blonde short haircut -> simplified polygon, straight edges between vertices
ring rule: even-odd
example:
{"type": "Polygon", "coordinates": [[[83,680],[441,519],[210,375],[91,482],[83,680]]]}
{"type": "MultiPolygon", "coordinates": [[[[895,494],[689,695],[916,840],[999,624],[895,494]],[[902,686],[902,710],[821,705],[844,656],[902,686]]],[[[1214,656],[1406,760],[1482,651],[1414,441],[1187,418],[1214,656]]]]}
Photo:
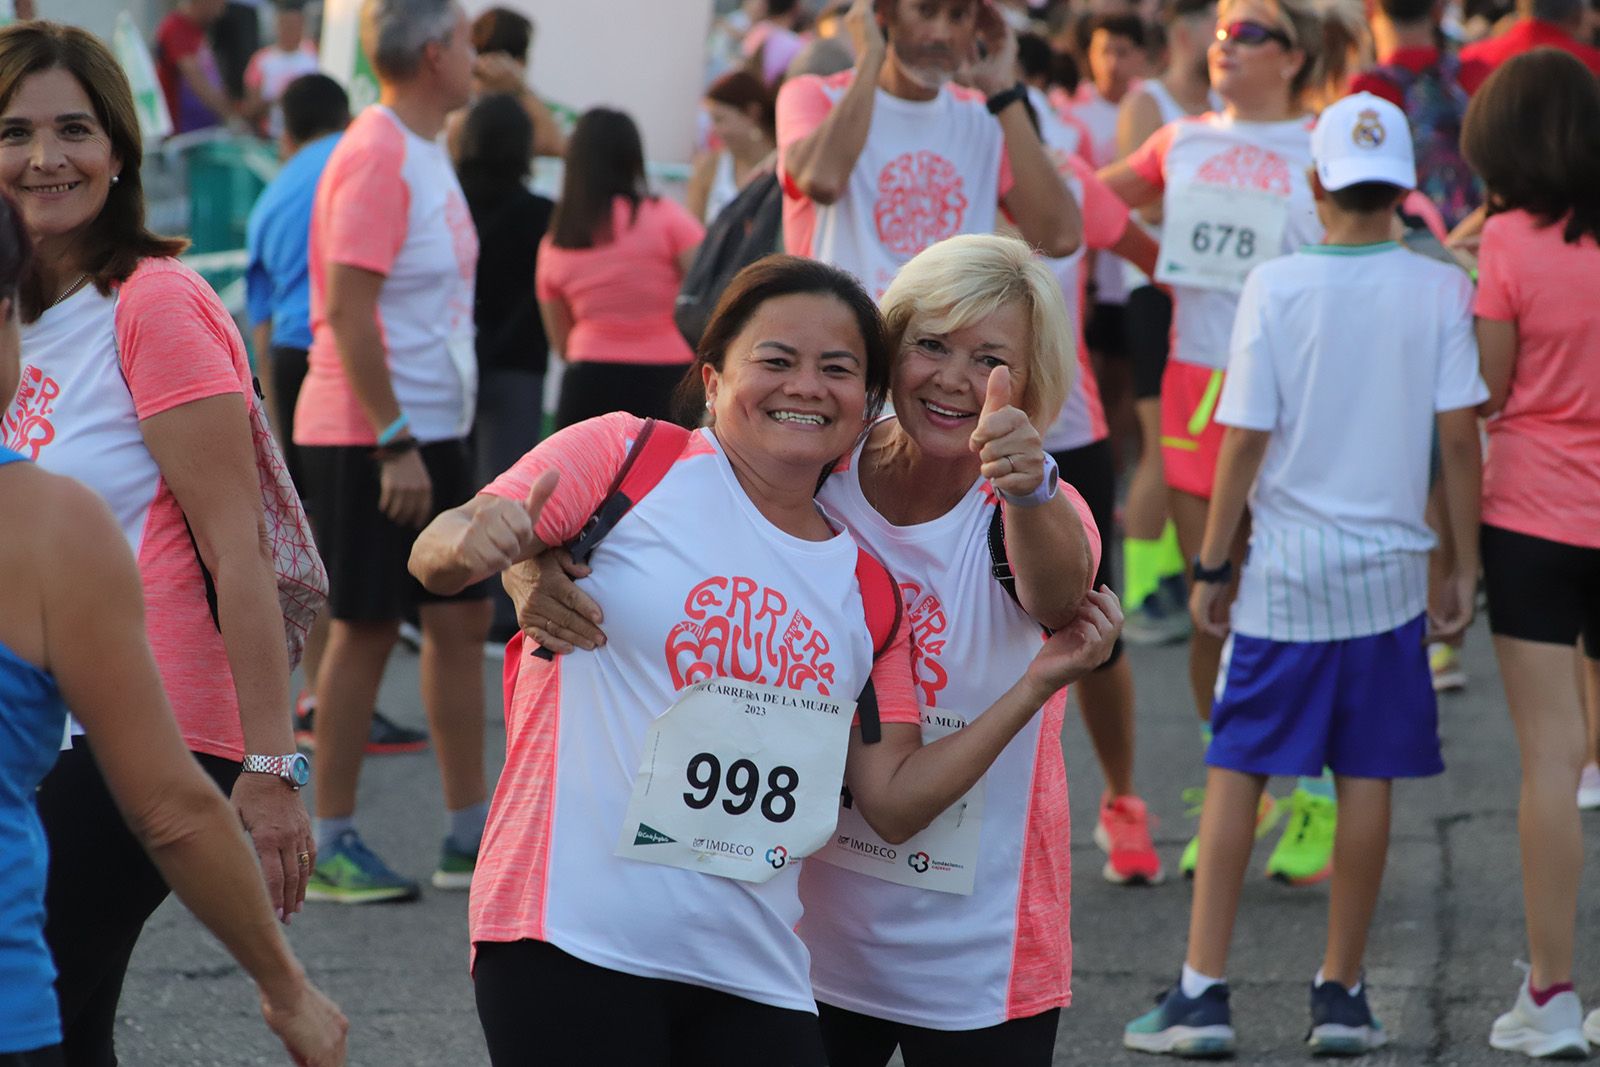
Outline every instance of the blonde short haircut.
{"type": "Polygon", "coordinates": [[[904,265],[880,300],[894,360],[900,359],[906,334],[912,327],[943,335],[965,328],[1013,301],[1022,301],[1029,313],[1031,342],[1026,352],[1026,382],[1017,405],[1041,433],[1055,420],[1070,388],[1076,364],[1076,334],[1057,279],[1022,240],[990,234],[968,234],[935,243],[904,265]]]}

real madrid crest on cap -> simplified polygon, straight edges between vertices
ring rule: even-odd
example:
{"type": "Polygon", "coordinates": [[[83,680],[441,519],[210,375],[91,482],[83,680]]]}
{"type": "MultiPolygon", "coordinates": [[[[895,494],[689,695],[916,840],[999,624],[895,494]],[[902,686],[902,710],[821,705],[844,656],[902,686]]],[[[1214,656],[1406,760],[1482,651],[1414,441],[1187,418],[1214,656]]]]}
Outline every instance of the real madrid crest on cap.
{"type": "Polygon", "coordinates": [[[1361,148],[1376,149],[1384,143],[1386,134],[1378,113],[1375,109],[1367,108],[1358,113],[1357,122],[1352,131],[1351,137],[1354,144],[1361,148]]]}

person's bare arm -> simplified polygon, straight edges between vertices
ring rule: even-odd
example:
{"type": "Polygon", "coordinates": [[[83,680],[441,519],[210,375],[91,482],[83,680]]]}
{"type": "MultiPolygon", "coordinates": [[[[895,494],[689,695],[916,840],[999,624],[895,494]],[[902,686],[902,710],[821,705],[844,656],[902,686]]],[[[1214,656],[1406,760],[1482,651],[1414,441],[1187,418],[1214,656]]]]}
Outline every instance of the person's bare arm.
{"type": "MultiPolygon", "coordinates": [[[[1142,88],[1129,94],[1119,108],[1117,139],[1117,162],[1126,159],[1163,125],[1160,109],[1153,97],[1142,88]]],[[[1162,218],[1162,203],[1157,199],[1143,205],[1138,214],[1151,225],[1159,225],[1162,218]]]]}
{"type": "Polygon", "coordinates": [[[238,109],[222,88],[210,81],[197,55],[192,55],[178,60],[175,64],[186,85],[203,104],[224,122],[239,117],[238,109]]]}
{"type": "Polygon", "coordinates": [[[1440,443],[1441,473],[1447,522],[1451,535],[1456,565],[1448,580],[1448,590],[1441,613],[1429,615],[1427,641],[1450,641],[1462,634],[1471,623],[1474,615],[1479,566],[1479,535],[1482,465],[1476,408],[1461,408],[1437,413],[1440,443]]]}
{"type": "Polygon", "coordinates": [[[525,89],[519,98],[534,127],[533,152],[535,156],[562,157],[566,148],[566,138],[552,109],[531,89],[525,89]]]}
{"type": "Polygon", "coordinates": [[[569,338],[573,323],[573,317],[569,308],[564,300],[558,298],[554,300],[539,300],[538,304],[547,339],[551,348],[565,357],[569,338]]]}
{"type": "Polygon", "coordinates": [[[1100,170],[1097,175],[1128,207],[1139,208],[1160,200],[1161,189],[1138,175],[1124,159],[1100,170]]]}
{"type": "Polygon", "coordinates": [[[253,326],[251,333],[252,348],[255,359],[255,372],[262,389],[263,401],[270,424],[279,435],[283,447],[288,448],[291,443],[282,437],[285,425],[278,404],[272,368],[273,357],[271,348],[272,332],[271,320],[267,320],[253,326]]]}
{"type": "Polygon", "coordinates": [[[1516,322],[1476,317],[1474,324],[1480,359],[1480,373],[1489,391],[1489,397],[1476,411],[1485,417],[1498,413],[1505,405],[1508,398],[1517,354],[1518,340],[1516,322]]]}
{"type": "Polygon", "coordinates": [[[849,178],[865,146],[870,131],[879,76],[886,57],[886,43],[877,18],[874,0],[855,0],[845,19],[855,42],[855,78],[821,124],[809,134],[790,144],[784,151],[784,172],[806,197],[821,205],[834,204],[845,192],[849,178]]]}
{"type": "Polygon", "coordinates": [[[1149,277],[1154,277],[1159,254],[1159,245],[1142,227],[1130,223],[1125,229],[1123,234],[1109,251],[1135,266],[1149,277]]]}
{"type": "Polygon", "coordinates": [[[685,192],[685,209],[697,220],[709,221],[705,217],[712,182],[718,159],[717,152],[706,151],[699,154],[695,159],[685,192]]]}
{"type": "MultiPolygon", "coordinates": [[[[1271,438],[1270,432],[1229,426],[1225,431],[1220,448],[1215,483],[1208,511],[1199,559],[1203,567],[1215,569],[1230,559],[1230,552],[1245,514],[1249,492],[1259,471],[1271,438]]],[[[1191,594],[1191,613],[1198,629],[1217,637],[1225,636],[1228,629],[1228,592],[1232,583],[1194,582],[1191,594]]]]}
{"type": "Polygon", "coordinates": [[[1123,622],[1120,604],[1108,588],[1090,592],[1073,621],[1046,641],[1022,678],[964,728],[925,746],[918,725],[899,723],[884,723],[880,742],[864,744],[859,727],[852,730],[844,778],[859,811],[876,833],[891,843],[900,843],[912,837],[969,790],[984,775],[1002,751],[1053,694],[1106,661],[1123,622]]]}
{"type": "Polygon", "coordinates": [[[257,984],[267,1023],[300,1062],[326,1067],[343,1063],[347,1023],[337,1008],[311,984],[274,922],[255,859],[240,830],[238,818],[187,751],[169,707],[147,640],[140,577],[121,533],[105,505],[89,491],[62,478],[49,495],[45,571],[60,577],[44,584],[45,664],[59,683],[64,699],[84,726],[96,760],[127,823],[180,900],[219,939],[257,984]]]}
{"type": "MultiPolygon", "coordinates": [[[[201,561],[215,583],[217,619],[234,684],[246,752],[261,755],[281,755],[295,751],[286,709],[289,705],[289,669],[245,396],[228,394],[188,402],[140,421],[142,437],[188,523],[201,561]]],[[[242,773],[233,790],[233,803],[259,854],[269,895],[278,914],[288,916],[302,907],[309,869],[297,864],[297,854],[313,850],[309,818],[298,794],[281,777],[242,773]]]]}
{"type": "MultiPolygon", "coordinates": [[[[385,279],[382,274],[345,264],[329,263],[327,273],[327,298],[325,314],[333,333],[340,361],[355,398],[376,434],[392,424],[401,414],[387,365],[386,353],[377,317],[378,298],[385,279]]],[[[432,482],[418,453],[414,450],[380,460],[380,507],[392,522],[421,528],[432,511],[432,482]]]]}
{"type": "Polygon", "coordinates": [[[449,596],[472,584],[500,573],[515,564],[544,552],[547,547],[535,533],[540,512],[558,483],[558,472],[548,469],[535,481],[526,498],[519,502],[481,492],[467,503],[439,514],[417,537],[408,564],[409,572],[431,592],[449,596]]]}

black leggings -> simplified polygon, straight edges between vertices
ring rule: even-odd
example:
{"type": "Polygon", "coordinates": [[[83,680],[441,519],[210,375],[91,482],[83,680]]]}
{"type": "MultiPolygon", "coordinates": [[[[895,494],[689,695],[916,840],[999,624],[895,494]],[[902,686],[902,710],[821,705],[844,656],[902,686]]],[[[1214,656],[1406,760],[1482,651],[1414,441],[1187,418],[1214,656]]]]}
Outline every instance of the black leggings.
{"type": "Polygon", "coordinates": [[[665,365],[580,361],[568,365],[563,373],[555,417],[555,428],[560,429],[610,412],[624,411],[642,418],[674,419],[672,396],[689,365],[671,364],[665,365]]]}
{"type": "Polygon", "coordinates": [[[815,1015],[764,1005],[729,994],[681,982],[630,975],[584,962],[545,942],[524,940],[515,942],[479,942],[473,974],[477,1007],[493,1067],[611,1067],[740,1067],[757,1062],[767,1067],[822,1067],[826,1062],[815,1015]]]}
{"type": "MultiPolygon", "coordinates": [[[[115,1067],[114,1030],[118,1000],[131,955],[146,920],[169,894],[169,888],[121,816],[92,757],[86,738],[78,737],[37,789],[38,810],[47,835],[50,857],[46,894],[46,936],[58,973],[56,984],[64,1038],[61,1048],[65,1067],[115,1067]]],[[[239,763],[196,752],[196,760],[226,796],[241,770],[239,763]]]]}
{"type": "MultiPolygon", "coordinates": [[[[1109,437],[1092,443],[1052,455],[1057,462],[1061,481],[1075,488],[1088,506],[1098,529],[1101,542],[1100,563],[1092,581],[1093,589],[1105,585],[1115,589],[1121,584],[1115,562],[1120,546],[1115,535],[1115,474],[1113,454],[1109,437]]],[[[1097,670],[1107,670],[1121,658],[1124,649],[1120,635],[1115,641],[1110,655],[1097,670]]]]}
{"type": "Polygon", "coordinates": [[[898,1045],[906,1067],[1051,1067],[1061,1009],[1051,1009],[1040,1014],[974,1030],[941,1031],[892,1022],[819,1003],[821,1025],[830,1067],[884,1067],[898,1045]]]}

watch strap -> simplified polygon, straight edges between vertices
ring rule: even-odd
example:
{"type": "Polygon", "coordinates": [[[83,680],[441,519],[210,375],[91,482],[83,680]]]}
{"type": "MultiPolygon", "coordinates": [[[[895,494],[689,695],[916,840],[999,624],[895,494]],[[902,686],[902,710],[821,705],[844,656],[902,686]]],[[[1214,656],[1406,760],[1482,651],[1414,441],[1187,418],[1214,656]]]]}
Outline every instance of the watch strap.
{"type": "Polygon", "coordinates": [[[992,115],[996,115],[1015,102],[1025,99],[1027,94],[1026,86],[1020,81],[1010,88],[999,92],[986,98],[985,106],[992,115]]]}
{"type": "Polygon", "coordinates": [[[1191,577],[1195,583],[1222,584],[1227,582],[1231,579],[1233,572],[1233,565],[1231,559],[1226,559],[1218,566],[1214,568],[1208,568],[1204,567],[1198,555],[1192,561],[1191,577]]]}
{"type": "Polygon", "coordinates": [[[1041,506],[1054,498],[1059,488],[1059,466],[1053,455],[1047,452],[1044,456],[1044,472],[1040,485],[1029,494],[1013,495],[1000,490],[999,496],[1008,504],[1024,508],[1041,506]]]}

